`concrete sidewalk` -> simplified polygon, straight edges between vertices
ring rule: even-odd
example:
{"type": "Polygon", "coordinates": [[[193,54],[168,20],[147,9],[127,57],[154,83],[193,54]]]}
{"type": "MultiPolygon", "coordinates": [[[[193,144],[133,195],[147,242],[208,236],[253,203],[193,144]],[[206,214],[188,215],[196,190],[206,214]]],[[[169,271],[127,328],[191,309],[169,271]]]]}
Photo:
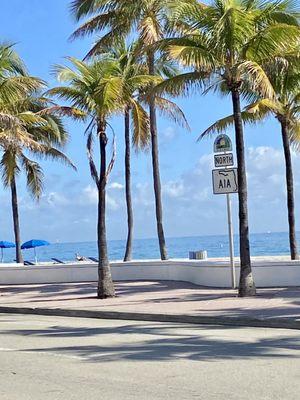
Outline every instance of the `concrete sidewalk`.
{"type": "Polygon", "coordinates": [[[300,287],[287,288],[259,289],[256,298],[238,298],[235,290],[207,288],[183,282],[161,281],[135,281],[133,282],[116,282],[117,297],[112,299],[100,300],[96,298],[96,283],[64,284],[50,284],[7,286],[0,286],[0,312],[28,313],[33,314],[73,316],[95,318],[106,318],[159,321],[220,324],[230,325],[271,327],[300,329],[300,287]]]}

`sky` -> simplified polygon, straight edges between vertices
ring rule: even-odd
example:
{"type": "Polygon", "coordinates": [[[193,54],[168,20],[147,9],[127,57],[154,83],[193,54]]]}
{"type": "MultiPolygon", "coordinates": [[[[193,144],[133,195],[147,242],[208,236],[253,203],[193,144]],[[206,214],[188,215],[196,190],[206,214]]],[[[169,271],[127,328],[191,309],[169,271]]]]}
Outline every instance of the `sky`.
{"type": "MultiPolygon", "coordinates": [[[[213,165],[213,137],[197,142],[198,136],[217,119],[232,113],[230,98],[219,98],[215,95],[202,96],[196,94],[190,98],[176,100],[185,113],[191,128],[190,133],[162,118],[159,119],[159,141],[161,176],[163,192],[164,218],[165,233],[167,237],[222,234],[227,232],[226,218],[226,200],[224,196],[217,196],[212,194],[211,172],[213,165]]],[[[77,172],[57,163],[43,162],[45,178],[45,190],[39,203],[33,200],[27,192],[23,176],[19,176],[18,183],[22,239],[41,238],[54,242],[93,241],[96,237],[96,219],[97,197],[96,189],[90,177],[85,148],[84,125],[65,121],[71,138],[66,151],[77,167],[77,172]]],[[[10,0],[1,3],[2,18],[0,27],[1,41],[15,43],[15,48],[25,62],[31,74],[45,79],[52,88],[57,81],[51,72],[55,64],[65,63],[65,56],[83,57],[91,47],[93,37],[71,42],[67,40],[77,25],[68,11],[69,0],[10,0]]],[[[287,224],[283,154],[279,126],[273,118],[254,128],[246,127],[245,134],[249,191],[250,232],[287,231],[287,224]]],[[[133,198],[136,238],[156,237],[155,212],[150,152],[132,155],[133,198]]],[[[124,198],[124,144],[122,120],[116,118],[111,121],[117,136],[117,159],[108,184],[107,205],[107,227],[109,239],[124,239],[126,235],[126,216],[124,198]]],[[[13,240],[13,233],[10,200],[10,192],[0,187],[1,210],[0,215],[0,240],[13,240]]],[[[294,154],[295,185],[298,198],[300,182],[299,174],[300,158],[294,154]]],[[[237,195],[232,195],[234,228],[237,232],[237,195]]],[[[234,140],[233,132],[230,128],[227,133],[234,140]]],[[[300,206],[297,210],[297,220],[300,220],[300,206]]]]}

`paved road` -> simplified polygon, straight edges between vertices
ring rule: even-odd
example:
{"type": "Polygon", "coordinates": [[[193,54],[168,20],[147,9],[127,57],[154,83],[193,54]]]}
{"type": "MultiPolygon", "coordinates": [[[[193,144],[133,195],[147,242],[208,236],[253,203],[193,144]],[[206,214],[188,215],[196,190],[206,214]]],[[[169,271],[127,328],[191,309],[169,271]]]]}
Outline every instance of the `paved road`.
{"type": "Polygon", "coordinates": [[[183,400],[187,399],[224,400],[272,400],[298,400],[300,389],[300,332],[291,330],[215,327],[143,322],[79,319],[73,318],[29,316],[2,314],[0,318],[0,400],[7,400],[92,400],[96,399],[107,400],[183,400]]]}

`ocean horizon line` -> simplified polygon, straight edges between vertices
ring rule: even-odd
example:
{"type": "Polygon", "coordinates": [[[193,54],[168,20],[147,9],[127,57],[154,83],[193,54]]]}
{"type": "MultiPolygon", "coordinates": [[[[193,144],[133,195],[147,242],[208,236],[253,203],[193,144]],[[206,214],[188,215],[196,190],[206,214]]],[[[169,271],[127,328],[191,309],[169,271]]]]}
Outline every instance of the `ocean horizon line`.
{"type": "MultiPolygon", "coordinates": [[[[228,233],[221,233],[219,234],[196,235],[186,236],[167,236],[165,240],[187,239],[203,238],[212,237],[228,237],[228,233]]],[[[78,243],[80,244],[96,242],[98,241],[95,238],[94,240],[74,241],[53,241],[49,240],[49,241],[51,245],[58,244],[74,244],[78,243]]],[[[268,231],[266,232],[254,232],[250,233],[250,237],[254,235],[274,235],[276,234],[281,235],[285,234],[284,235],[288,234],[288,231],[268,231]]],[[[159,239],[156,237],[146,237],[142,238],[135,238],[132,240],[137,241],[149,241],[147,240],[155,241],[159,239]]],[[[126,241],[126,238],[122,239],[108,239],[108,242],[122,242],[126,241]]],[[[238,233],[234,233],[234,237],[238,237],[239,235],[238,233]]],[[[295,233],[300,234],[300,230],[295,233]]]]}

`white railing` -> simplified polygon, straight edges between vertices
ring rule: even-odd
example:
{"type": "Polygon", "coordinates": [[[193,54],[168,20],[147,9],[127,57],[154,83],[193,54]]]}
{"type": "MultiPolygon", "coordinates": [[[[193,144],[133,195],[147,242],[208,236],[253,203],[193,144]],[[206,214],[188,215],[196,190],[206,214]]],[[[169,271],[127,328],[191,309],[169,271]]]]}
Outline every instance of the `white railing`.
{"type": "MultiPolygon", "coordinates": [[[[112,262],[111,265],[113,279],[117,281],[128,280],[169,280],[190,282],[199,285],[215,287],[231,287],[231,279],[229,262],[222,260],[195,260],[173,259],[168,261],[152,260],[139,260],[125,263],[121,262],[112,262]]],[[[4,264],[0,266],[0,285],[23,284],[59,283],[70,282],[88,282],[97,280],[97,263],[83,263],[53,264],[46,263],[33,266],[22,266],[15,264],[4,264]]],[[[253,273],[257,287],[296,286],[300,286],[300,262],[270,257],[272,258],[258,258],[253,260],[253,273]]],[[[239,268],[237,265],[237,281],[239,277],[239,268]]]]}

